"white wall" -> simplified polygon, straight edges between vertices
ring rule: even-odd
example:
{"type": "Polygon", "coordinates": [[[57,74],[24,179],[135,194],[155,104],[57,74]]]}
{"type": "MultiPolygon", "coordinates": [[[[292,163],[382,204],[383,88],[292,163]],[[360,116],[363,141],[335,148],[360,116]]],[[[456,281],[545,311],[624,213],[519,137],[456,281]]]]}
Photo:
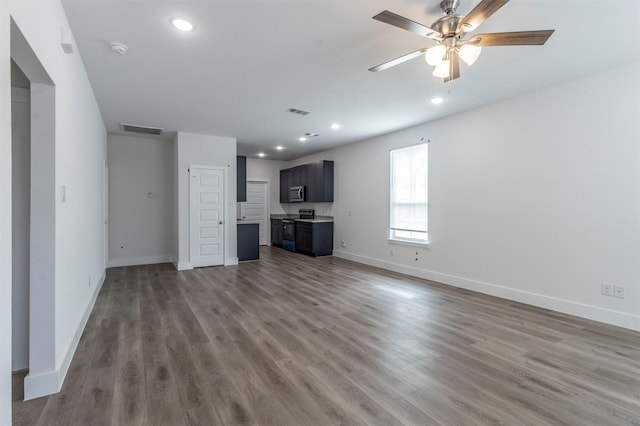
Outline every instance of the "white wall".
{"type": "Polygon", "coordinates": [[[12,114],[11,118],[12,128],[12,349],[12,370],[16,371],[28,368],[29,358],[28,344],[29,336],[29,280],[30,258],[30,180],[31,176],[30,157],[30,110],[29,101],[31,92],[27,89],[13,87],[12,92],[12,114]]]}
{"type": "Polygon", "coordinates": [[[237,252],[236,208],[237,186],[236,140],[232,138],[178,132],[174,142],[177,146],[177,167],[176,174],[178,189],[177,195],[178,213],[177,270],[192,269],[190,254],[189,207],[189,166],[205,166],[220,167],[226,169],[225,180],[225,265],[233,265],[238,263],[237,252]]]}
{"type": "Polygon", "coordinates": [[[629,65],[423,125],[298,160],[290,165],[324,159],[335,160],[336,202],[334,206],[336,255],[442,282],[630,328],[640,329],[640,146],[640,103],[640,63],[629,65]],[[388,243],[389,177],[389,149],[416,144],[422,136],[430,140],[430,244],[427,249],[388,243]],[[602,296],[599,289],[602,281],[626,286],[626,299],[602,296]],[[346,248],[339,247],[344,239],[346,248]]]}
{"type": "Polygon", "coordinates": [[[283,214],[285,211],[280,203],[279,180],[279,171],[285,167],[286,162],[282,161],[267,160],[261,159],[247,158],[247,180],[252,180],[269,181],[269,210],[268,214],[283,214]]]}
{"type": "Polygon", "coordinates": [[[109,176],[109,266],[121,266],[173,262],[174,190],[173,182],[174,164],[173,142],[158,138],[148,137],[139,137],[110,134],[107,141],[109,176]]]}
{"type": "MultiPolygon", "coordinates": [[[[0,304],[0,380],[0,424],[8,424],[11,411],[10,401],[11,371],[10,359],[11,301],[11,152],[10,97],[11,17],[15,21],[35,56],[55,85],[55,103],[54,132],[48,136],[54,141],[52,157],[54,173],[51,185],[57,191],[64,184],[67,189],[67,201],[63,204],[54,192],[50,194],[54,211],[55,252],[52,297],[47,311],[40,313],[42,319],[47,319],[52,331],[47,342],[53,346],[45,349],[53,359],[46,360],[47,369],[38,368],[30,362],[30,372],[25,385],[28,398],[57,391],[61,385],[84,325],[104,277],[104,229],[103,170],[106,158],[106,134],[98,107],[79,54],[66,55],[60,45],[61,27],[69,27],[62,7],[58,0],[35,1],[0,1],[0,132],[0,304]]],[[[33,80],[25,68],[21,66],[29,78],[33,80]]],[[[36,89],[32,86],[32,101],[36,89]]]]}

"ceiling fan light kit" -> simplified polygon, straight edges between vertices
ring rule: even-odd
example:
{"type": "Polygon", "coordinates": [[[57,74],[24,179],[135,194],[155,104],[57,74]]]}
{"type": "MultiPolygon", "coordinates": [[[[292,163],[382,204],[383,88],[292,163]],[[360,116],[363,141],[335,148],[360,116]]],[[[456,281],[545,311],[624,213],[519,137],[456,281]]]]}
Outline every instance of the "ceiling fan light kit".
{"type": "Polygon", "coordinates": [[[446,83],[460,77],[459,64],[460,58],[469,66],[475,63],[481,53],[483,46],[544,45],[555,30],[526,31],[482,34],[474,35],[468,40],[463,39],[467,34],[475,29],[510,0],[482,0],[466,15],[459,15],[455,13],[460,2],[459,0],[442,0],[439,6],[445,15],[437,20],[429,28],[423,25],[386,10],[373,17],[374,19],[434,40],[438,43],[435,47],[421,49],[368,69],[374,72],[382,71],[424,54],[425,59],[428,64],[435,67],[432,75],[443,78],[446,83]]]}

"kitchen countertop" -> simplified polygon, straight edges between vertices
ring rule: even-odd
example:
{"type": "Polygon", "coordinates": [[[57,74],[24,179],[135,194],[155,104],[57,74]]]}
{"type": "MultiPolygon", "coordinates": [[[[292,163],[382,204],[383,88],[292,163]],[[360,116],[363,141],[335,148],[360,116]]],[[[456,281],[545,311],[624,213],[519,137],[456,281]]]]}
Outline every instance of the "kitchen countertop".
{"type": "Polygon", "coordinates": [[[270,215],[270,219],[288,219],[302,222],[311,223],[334,222],[334,218],[331,216],[322,216],[318,215],[313,219],[299,219],[299,215],[277,214],[270,215]]]}
{"type": "Polygon", "coordinates": [[[242,219],[237,219],[237,223],[238,225],[249,224],[258,224],[259,226],[259,222],[255,221],[244,220],[242,219]]]}

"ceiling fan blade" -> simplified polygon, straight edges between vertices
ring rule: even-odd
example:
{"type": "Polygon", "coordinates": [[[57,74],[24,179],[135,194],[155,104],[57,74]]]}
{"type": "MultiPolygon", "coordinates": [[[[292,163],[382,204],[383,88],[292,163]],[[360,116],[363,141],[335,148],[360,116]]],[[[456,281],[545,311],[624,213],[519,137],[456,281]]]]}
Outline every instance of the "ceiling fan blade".
{"type": "Polygon", "coordinates": [[[537,31],[529,31],[513,32],[495,33],[479,34],[472,36],[468,43],[478,46],[498,46],[521,45],[543,45],[549,38],[553,34],[554,30],[539,30],[537,31]]]}
{"type": "Polygon", "coordinates": [[[373,19],[398,27],[422,36],[437,35],[440,33],[430,28],[389,11],[386,10],[374,16],[373,19]]]}
{"type": "Polygon", "coordinates": [[[459,55],[455,52],[451,52],[450,63],[450,69],[449,76],[444,79],[445,83],[456,79],[460,77],[459,55]]]}
{"type": "Polygon", "coordinates": [[[377,72],[382,71],[402,63],[420,56],[424,54],[428,48],[424,48],[413,52],[399,57],[384,63],[380,64],[369,69],[369,71],[377,72]]]}
{"type": "Polygon", "coordinates": [[[475,8],[464,17],[458,26],[460,32],[466,33],[474,30],[510,0],[482,0],[475,8]]]}

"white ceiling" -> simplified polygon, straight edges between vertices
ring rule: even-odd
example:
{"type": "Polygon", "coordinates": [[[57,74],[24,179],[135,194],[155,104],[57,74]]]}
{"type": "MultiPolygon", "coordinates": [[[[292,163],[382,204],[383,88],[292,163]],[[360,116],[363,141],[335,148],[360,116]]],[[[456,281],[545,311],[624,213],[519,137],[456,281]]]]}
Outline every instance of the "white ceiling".
{"type": "MultiPolygon", "coordinates": [[[[269,159],[287,160],[432,120],[640,59],[640,0],[511,0],[474,33],[545,29],[556,29],[545,46],[485,47],[478,61],[471,67],[461,64],[461,78],[448,85],[431,75],[431,69],[420,57],[377,74],[367,68],[420,48],[433,45],[433,41],[371,19],[375,14],[387,9],[428,26],[441,15],[438,0],[304,0],[286,1],[264,0],[132,1],[62,0],[109,133],[119,133],[119,122],[166,128],[170,137],[175,130],[238,138],[238,153],[254,156],[262,150],[269,159]],[[196,31],[182,34],[170,26],[169,19],[176,16],[185,17],[196,25],[196,31]],[[111,52],[109,42],[124,42],[130,49],[124,56],[111,52]],[[306,116],[297,116],[284,111],[291,106],[312,112],[306,116]],[[297,139],[307,131],[320,134],[302,144],[297,139]],[[439,106],[430,105],[430,97],[445,96],[445,102],[439,106]],[[337,132],[328,127],[338,121],[343,127],[337,132]],[[283,145],[287,149],[277,153],[275,145],[283,145]]],[[[468,13],[478,1],[461,0],[459,14],[468,13]]]]}

